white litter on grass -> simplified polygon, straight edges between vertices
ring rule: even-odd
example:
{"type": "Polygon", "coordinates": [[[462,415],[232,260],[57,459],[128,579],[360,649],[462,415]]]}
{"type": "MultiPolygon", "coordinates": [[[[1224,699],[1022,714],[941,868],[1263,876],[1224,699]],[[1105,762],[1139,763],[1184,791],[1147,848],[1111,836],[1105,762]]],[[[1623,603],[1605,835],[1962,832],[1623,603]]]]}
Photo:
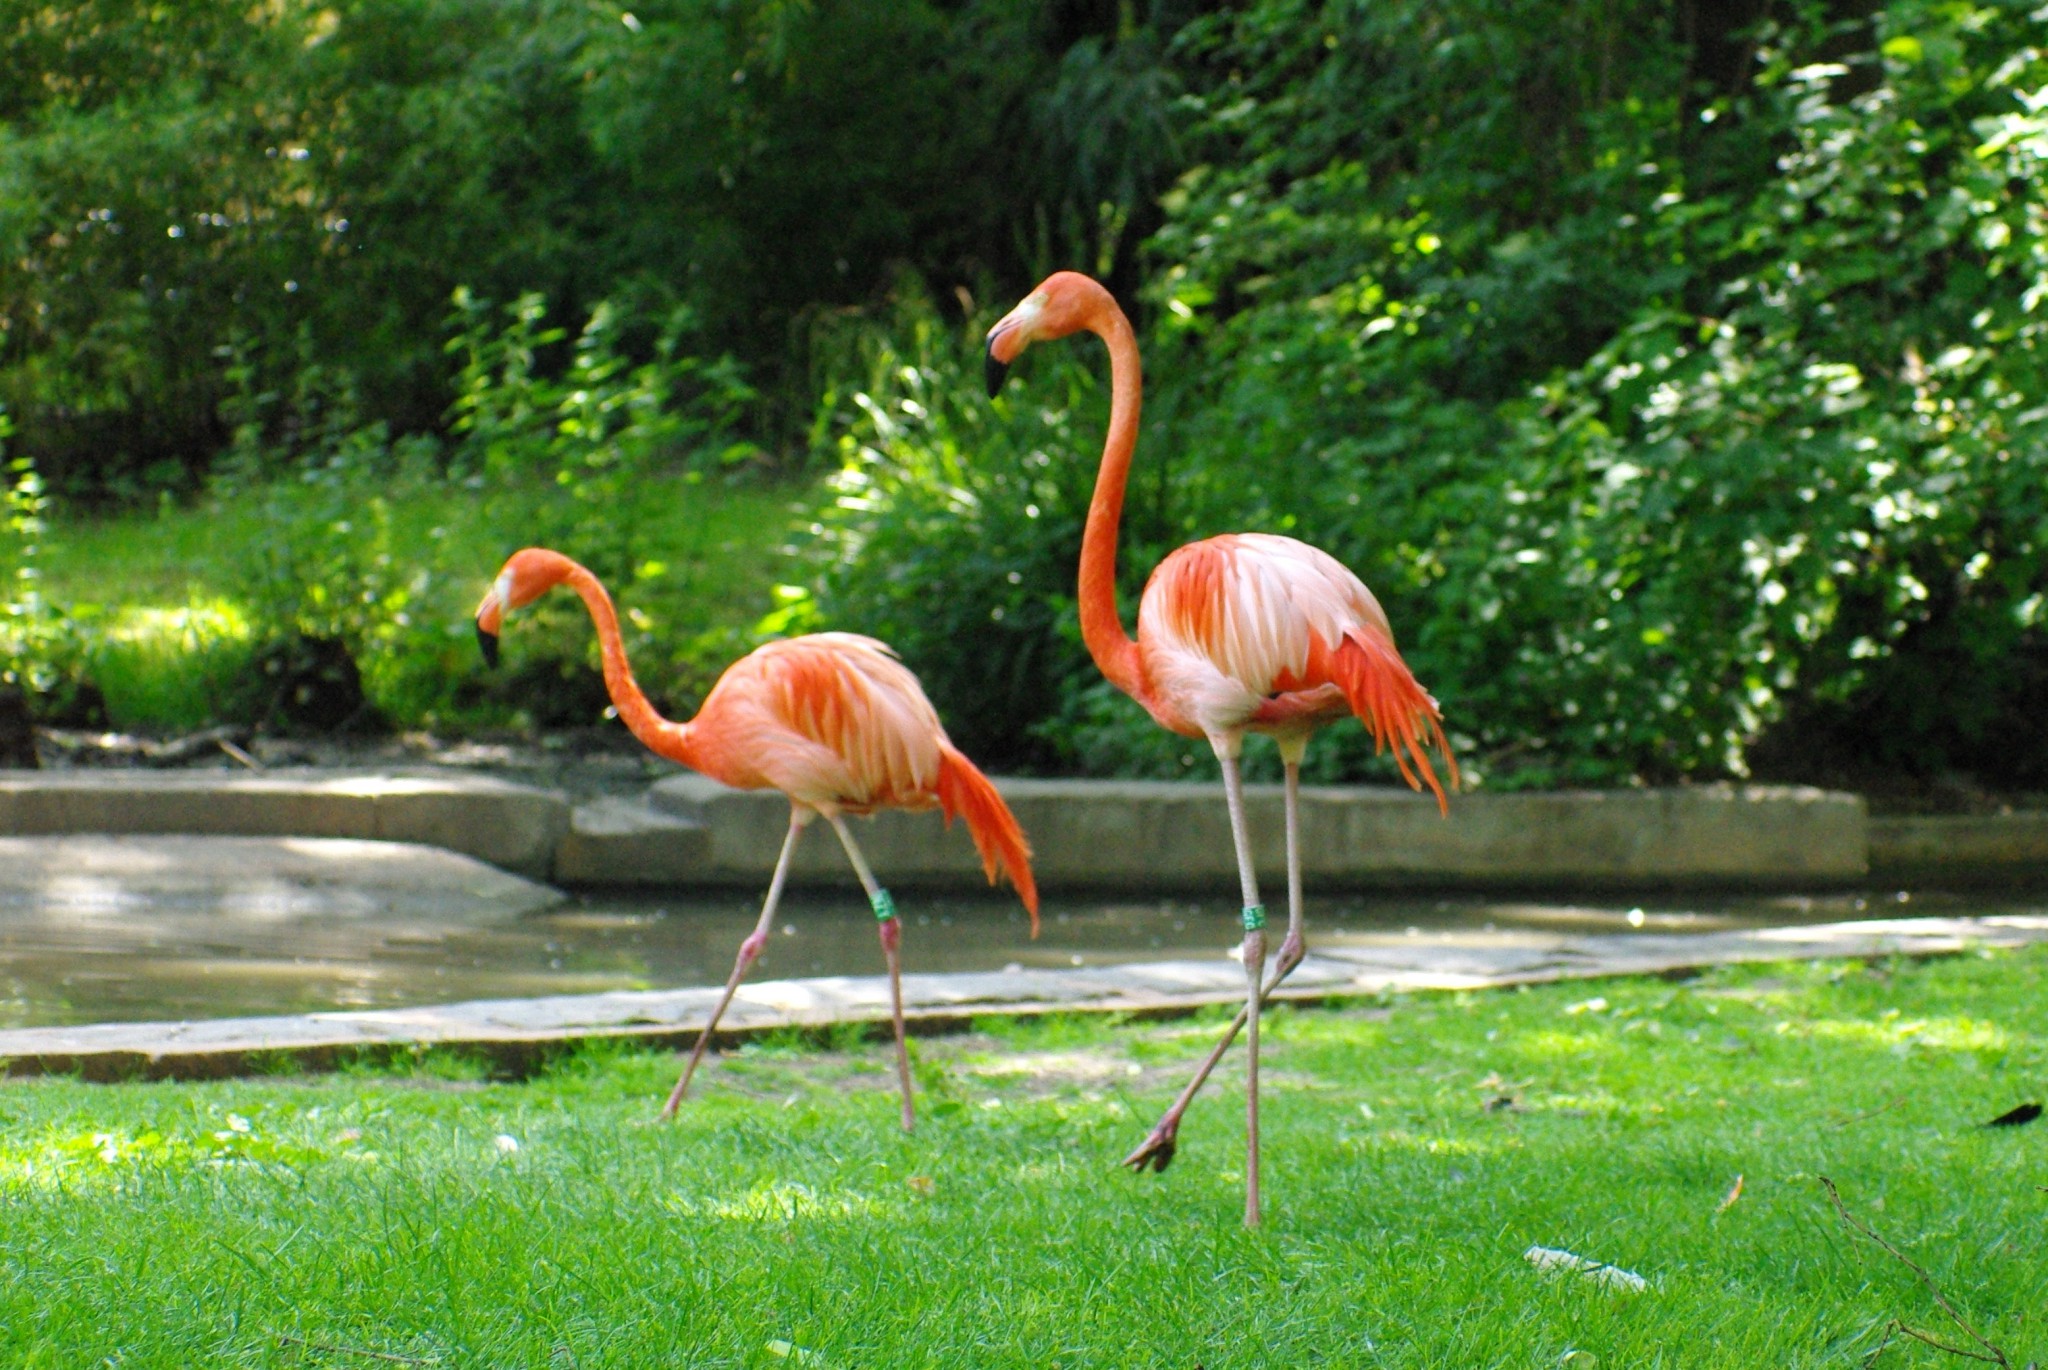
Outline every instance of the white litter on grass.
{"type": "Polygon", "coordinates": [[[1645,1290],[1648,1284],[1640,1275],[1614,1266],[1593,1261],[1565,1250],[1532,1245],[1525,1253],[1525,1259],[1541,1272],[1575,1272],[1609,1287],[1638,1292],[1645,1290]]]}
{"type": "Polygon", "coordinates": [[[498,1134],[494,1139],[494,1144],[499,1153],[509,1155],[521,1150],[519,1140],[507,1134],[498,1134]]]}

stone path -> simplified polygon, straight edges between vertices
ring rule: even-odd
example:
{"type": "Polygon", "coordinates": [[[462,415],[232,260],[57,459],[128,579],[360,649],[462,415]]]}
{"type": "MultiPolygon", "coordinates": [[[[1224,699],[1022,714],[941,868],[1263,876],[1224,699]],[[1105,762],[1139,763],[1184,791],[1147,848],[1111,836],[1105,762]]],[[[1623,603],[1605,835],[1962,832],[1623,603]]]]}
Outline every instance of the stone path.
{"type": "MultiPolygon", "coordinates": [[[[458,1003],[418,1008],[168,1023],[139,1023],[0,1031],[0,1057],[11,1075],[74,1071],[87,1079],[224,1077],[289,1056],[308,1068],[326,1066],[352,1051],[394,1044],[431,1044],[480,1049],[516,1065],[563,1041],[628,1037],[675,1044],[690,1040],[720,991],[703,988],[458,1003]]],[[[2011,947],[2048,940],[2048,916],[2013,915],[1983,918],[1878,920],[1705,934],[1558,935],[1511,933],[1391,937],[1308,957],[1277,997],[1323,1000],[1396,991],[1479,988],[1621,974],[1655,973],[1744,961],[1954,953],[1977,946],[2011,947]]],[[[1065,971],[1035,970],[904,977],[906,1012],[924,1030],[940,1030],[982,1015],[1057,1012],[1164,1013],[1240,999],[1243,975],[1235,963],[1218,957],[1065,971]]],[[[780,1027],[881,1020],[887,1016],[886,981],[880,977],[840,977],[762,983],[744,987],[729,1011],[720,1037],[738,1037],[780,1027]]]]}

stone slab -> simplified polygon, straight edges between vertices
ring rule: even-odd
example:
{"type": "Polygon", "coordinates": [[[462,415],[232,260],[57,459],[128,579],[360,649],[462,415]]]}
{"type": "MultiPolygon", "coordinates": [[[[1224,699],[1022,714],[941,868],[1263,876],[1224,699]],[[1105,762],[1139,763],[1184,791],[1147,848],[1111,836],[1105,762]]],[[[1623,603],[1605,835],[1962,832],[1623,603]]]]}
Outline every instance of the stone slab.
{"type": "Polygon", "coordinates": [[[1957,886],[2004,884],[2048,878],[2048,812],[2019,812],[1991,815],[1946,815],[1872,818],[1869,823],[1870,867],[1872,877],[1904,884],[1924,883],[1957,886]]]}
{"type": "Polygon", "coordinates": [[[57,837],[0,838],[0,916],[33,911],[86,914],[166,907],[186,911],[245,909],[295,915],[338,917],[377,912],[403,918],[474,916],[497,921],[537,912],[565,902],[561,892],[460,854],[429,846],[373,840],[289,837],[132,836],[88,834],[57,837]]]}
{"type": "MultiPolygon", "coordinates": [[[[89,1079],[216,1077],[273,1066],[281,1055],[318,1068],[357,1052],[400,1045],[434,1045],[482,1050],[513,1062],[527,1061],[564,1042],[618,1037],[682,1045],[692,1039],[721,991],[710,988],[467,1002],[418,1008],[186,1022],[132,1023],[0,1031],[0,1057],[11,1075],[72,1072],[89,1079]]],[[[1623,974],[1662,973],[1733,962],[1896,955],[1922,956],[2048,941],[2048,916],[2015,915],[1978,918],[1876,920],[1703,934],[1510,935],[1462,934],[1398,939],[1308,956],[1276,998],[1324,1000],[1397,991],[1471,989],[1623,974]]],[[[1061,971],[1028,970],[903,977],[906,1015],[926,1031],[961,1025],[980,1015],[1061,1012],[1169,1013],[1242,999],[1243,973],[1234,961],[1220,957],[1061,971]]],[[[884,977],[832,977],[743,985],[729,1009],[719,1037],[728,1040],[779,1028],[886,1020],[888,983],[884,977]]]]}
{"type": "Polygon", "coordinates": [[[361,839],[74,835],[42,838],[0,838],[0,949],[29,943],[44,951],[75,945],[80,952],[137,951],[190,939],[193,928],[217,927],[226,918],[261,928],[265,935],[306,955],[322,955],[336,940],[354,947],[368,924],[399,928],[492,925],[557,906],[565,895],[463,855],[432,847],[361,839]]]}
{"type": "Polygon", "coordinates": [[[562,795],[467,772],[339,772],[315,770],[149,772],[126,770],[0,771],[0,837],[90,833],[329,837],[416,843],[446,848],[512,871],[544,879],[550,873],[556,848],[570,827],[571,805],[562,795]]]}
{"type": "Polygon", "coordinates": [[[640,801],[608,796],[576,806],[570,829],[554,851],[553,878],[560,883],[578,886],[635,887],[670,887],[699,883],[710,859],[710,834],[701,822],[657,810],[640,801]]]}
{"type": "MultiPolygon", "coordinates": [[[[1443,818],[1432,799],[1385,787],[1305,787],[1300,795],[1304,874],[1318,889],[1575,887],[1620,888],[1834,886],[1859,880],[1868,872],[1865,804],[1859,796],[1804,788],[1713,785],[1655,790],[1460,795],[1443,818]]],[[[1236,880],[1234,850],[1220,784],[1004,779],[996,782],[1031,839],[1040,886],[1160,891],[1210,889],[1236,880]]],[[[735,791],[687,773],[658,781],[647,796],[654,808],[704,824],[710,836],[706,883],[760,884],[772,870],[788,825],[788,803],[778,793],[735,791]]],[[[882,813],[855,828],[871,863],[884,882],[903,885],[981,883],[981,870],[968,836],[948,829],[937,814],[882,813]]],[[[1280,786],[1247,786],[1247,817],[1263,878],[1276,891],[1284,877],[1284,815],[1280,786]]],[[[837,843],[810,838],[798,849],[792,876],[807,883],[852,883],[837,843]]]]}

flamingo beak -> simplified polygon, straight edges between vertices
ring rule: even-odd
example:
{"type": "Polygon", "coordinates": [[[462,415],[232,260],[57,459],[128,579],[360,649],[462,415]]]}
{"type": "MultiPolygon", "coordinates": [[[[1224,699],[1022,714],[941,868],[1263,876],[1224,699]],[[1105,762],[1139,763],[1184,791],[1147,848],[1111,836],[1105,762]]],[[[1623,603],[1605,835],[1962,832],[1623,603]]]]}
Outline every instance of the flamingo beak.
{"type": "Polygon", "coordinates": [[[1031,341],[1043,307],[1042,295],[1034,292],[989,330],[986,343],[985,376],[989,397],[994,398],[1002,387],[1012,363],[1031,341]]]}
{"type": "Polygon", "coordinates": [[[503,574],[484,596],[476,613],[475,626],[480,651],[488,668],[495,668],[499,661],[499,632],[509,598],[509,577],[503,574]]]}

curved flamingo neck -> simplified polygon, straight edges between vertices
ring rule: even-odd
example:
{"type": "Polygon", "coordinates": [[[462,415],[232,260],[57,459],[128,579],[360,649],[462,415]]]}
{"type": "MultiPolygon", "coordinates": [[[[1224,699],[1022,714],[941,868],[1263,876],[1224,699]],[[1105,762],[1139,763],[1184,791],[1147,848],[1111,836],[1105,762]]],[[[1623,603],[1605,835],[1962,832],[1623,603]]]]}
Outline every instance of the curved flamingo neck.
{"type": "Polygon", "coordinates": [[[605,685],[622,721],[642,744],[663,757],[696,769],[694,741],[690,724],[667,720],[654,708],[632,674],[625,651],[617,614],[608,592],[593,573],[571,561],[562,581],[582,598],[595,625],[600,644],[605,685]]]}
{"type": "Polygon", "coordinates": [[[1082,635],[1090,654],[1106,678],[1119,689],[1136,698],[1141,684],[1137,645],[1122,626],[1116,598],[1116,564],[1118,533],[1129,468],[1136,445],[1142,399],[1141,367],[1136,339],[1128,319],[1106,291],[1100,308],[1086,326],[1103,339],[1109,349],[1112,379],[1111,410],[1102,458],[1086,524],[1079,568],[1078,597],[1082,635]]]}

